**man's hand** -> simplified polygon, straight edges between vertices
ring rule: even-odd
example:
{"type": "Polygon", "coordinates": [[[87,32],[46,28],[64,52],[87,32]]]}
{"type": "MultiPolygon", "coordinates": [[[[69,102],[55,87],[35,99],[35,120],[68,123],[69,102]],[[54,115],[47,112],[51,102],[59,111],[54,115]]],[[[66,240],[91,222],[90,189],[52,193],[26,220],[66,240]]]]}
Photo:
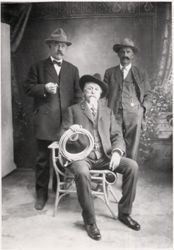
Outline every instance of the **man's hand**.
{"type": "Polygon", "coordinates": [[[57,83],[50,82],[46,84],[45,83],[45,88],[48,93],[52,94],[56,94],[58,85],[57,83]]]}
{"type": "MultiPolygon", "coordinates": [[[[73,132],[77,132],[81,127],[82,129],[82,126],[77,124],[75,124],[70,127],[70,128],[73,132]]],[[[75,134],[70,137],[70,141],[74,141],[78,140],[79,136],[78,134],[75,134]]]]}
{"type": "Polygon", "coordinates": [[[111,158],[111,160],[109,165],[109,169],[113,171],[119,166],[121,158],[120,154],[116,152],[114,152],[111,158]]]}
{"type": "Polygon", "coordinates": [[[72,124],[74,125],[70,126],[70,128],[73,132],[77,132],[78,130],[82,128],[82,126],[78,124],[72,124]]]}

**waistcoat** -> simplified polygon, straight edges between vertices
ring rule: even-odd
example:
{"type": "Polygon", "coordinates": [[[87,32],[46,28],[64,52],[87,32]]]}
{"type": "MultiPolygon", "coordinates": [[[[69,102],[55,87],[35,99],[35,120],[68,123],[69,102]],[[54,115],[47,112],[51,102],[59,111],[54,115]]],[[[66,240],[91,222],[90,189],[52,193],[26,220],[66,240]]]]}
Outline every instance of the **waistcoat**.
{"type": "Polygon", "coordinates": [[[98,131],[98,111],[97,113],[94,118],[94,115],[93,117],[94,124],[93,127],[94,145],[94,148],[91,153],[90,152],[89,158],[99,159],[104,155],[104,151],[103,150],[101,141],[98,131]]]}
{"type": "Polygon", "coordinates": [[[129,70],[129,72],[126,78],[124,80],[123,78],[122,86],[121,103],[121,107],[124,109],[131,109],[138,105],[139,105],[139,101],[137,95],[136,89],[136,85],[135,85],[131,70],[129,70]]]}

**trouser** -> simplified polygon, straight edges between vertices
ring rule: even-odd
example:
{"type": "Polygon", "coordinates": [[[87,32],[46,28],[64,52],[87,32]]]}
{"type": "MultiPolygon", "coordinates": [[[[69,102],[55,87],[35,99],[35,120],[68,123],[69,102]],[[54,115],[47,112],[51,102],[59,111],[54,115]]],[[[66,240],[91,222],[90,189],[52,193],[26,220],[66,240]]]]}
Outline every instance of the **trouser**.
{"type": "MultiPolygon", "coordinates": [[[[89,169],[106,169],[106,164],[110,164],[109,163],[108,159],[92,160],[88,158],[84,160],[76,161],[71,164],[70,168],[75,176],[75,180],[78,198],[80,204],[82,209],[82,215],[85,224],[92,224],[96,222],[94,206],[93,198],[91,188],[91,179],[89,169]]],[[[137,163],[133,160],[122,156],[120,164],[114,172],[119,173],[123,175],[122,186],[122,196],[118,204],[118,210],[119,214],[130,214],[132,209],[132,205],[135,198],[137,181],[138,175],[138,167],[137,163]]],[[[107,169],[108,169],[108,165],[107,165],[107,169]]]]}
{"type": "MultiPolygon", "coordinates": [[[[36,195],[38,198],[42,196],[43,198],[47,199],[48,193],[48,188],[50,176],[50,169],[52,162],[51,155],[51,151],[48,147],[52,142],[53,141],[41,140],[37,140],[39,139],[36,140],[37,144],[37,154],[35,170],[35,176],[36,182],[35,187],[36,191],[36,195]]],[[[53,171],[53,175],[52,186],[53,189],[56,193],[57,184],[57,180],[56,176],[55,171],[53,171]]],[[[59,167],[63,173],[64,169],[60,164],[58,161],[57,164],[59,164],[59,167]]],[[[60,180],[63,180],[63,178],[60,174],[60,180]]]]}
{"type": "Polygon", "coordinates": [[[51,141],[41,140],[37,140],[37,154],[35,170],[35,174],[36,182],[35,186],[36,190],[36,194],[38,198],[42,196],[43,197],[46,199],[48,195],[48,187],[50,175],[50,150],[48,147],[51,143],[51,141]]]}
{"type": "Polygon", "coordinates": [[[122,112],[122,122],[123,134],[126,145],[126,155],[127,157],[132,159],[137,160],[139,145],[141,132],[141,128],[143,116],[143,109],[140,105],[130,109],[124,109],[120,112],[122,112]]]}

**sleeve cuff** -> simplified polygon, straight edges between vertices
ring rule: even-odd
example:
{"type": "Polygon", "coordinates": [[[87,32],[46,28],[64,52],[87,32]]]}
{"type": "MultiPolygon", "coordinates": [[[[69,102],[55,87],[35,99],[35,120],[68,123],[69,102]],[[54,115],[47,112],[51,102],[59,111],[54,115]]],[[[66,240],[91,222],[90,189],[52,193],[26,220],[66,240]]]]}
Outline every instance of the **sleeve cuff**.
{"type": "Polygon", "coordinates": [[[43,96],[46,97],[47,96],[47,92],[45,86],[44,87],[44,92],[43,96]]]}
{"type": "Polygon", "coordinates": [[[124,155],[124,151],[120,150],[122,149],[116,148],[112,151],[112,153],[116,152],[122,157],[124,155]]]}

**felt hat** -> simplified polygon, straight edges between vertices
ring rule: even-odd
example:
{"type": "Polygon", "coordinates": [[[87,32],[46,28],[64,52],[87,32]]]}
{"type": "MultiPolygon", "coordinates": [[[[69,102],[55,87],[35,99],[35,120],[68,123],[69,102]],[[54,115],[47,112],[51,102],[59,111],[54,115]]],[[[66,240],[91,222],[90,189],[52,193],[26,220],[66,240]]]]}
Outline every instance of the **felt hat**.
{"type": "Polygon", "coordinates": [[[101,87],[102,91],[101,98],[105,97],[107,93],[108,89],[107,85],[101,80],[101,75],[97,73],[93,74],[95,75],[84,75],[80,78],[79,85],[82,91],[83,91],[85,84],[86,83],[90,82],[98,84],[101,87]]]}
{"type": "Polygon", "coordinates": [[[138,52],[138,48],[135,47],[134,43],[131,39],[127,38],[124,38],[124,40],[118,44],[115,44],[113,47],[113,49],[117,54],[121,48],[125,47],[129,47],[134,51],[132,52],[136,53],[138,52]]]}
{"type": "Polygon", "coordinates": [[[70,46],[72,43],[68,41],[67,36],[63,29],[62,28],[58,28],[54,31],[53,31],[47,39],[45,39],[45,42],[48,44],[54,41],[54,42],[58,42],[67,44],[67,46],[70,46]]]}

